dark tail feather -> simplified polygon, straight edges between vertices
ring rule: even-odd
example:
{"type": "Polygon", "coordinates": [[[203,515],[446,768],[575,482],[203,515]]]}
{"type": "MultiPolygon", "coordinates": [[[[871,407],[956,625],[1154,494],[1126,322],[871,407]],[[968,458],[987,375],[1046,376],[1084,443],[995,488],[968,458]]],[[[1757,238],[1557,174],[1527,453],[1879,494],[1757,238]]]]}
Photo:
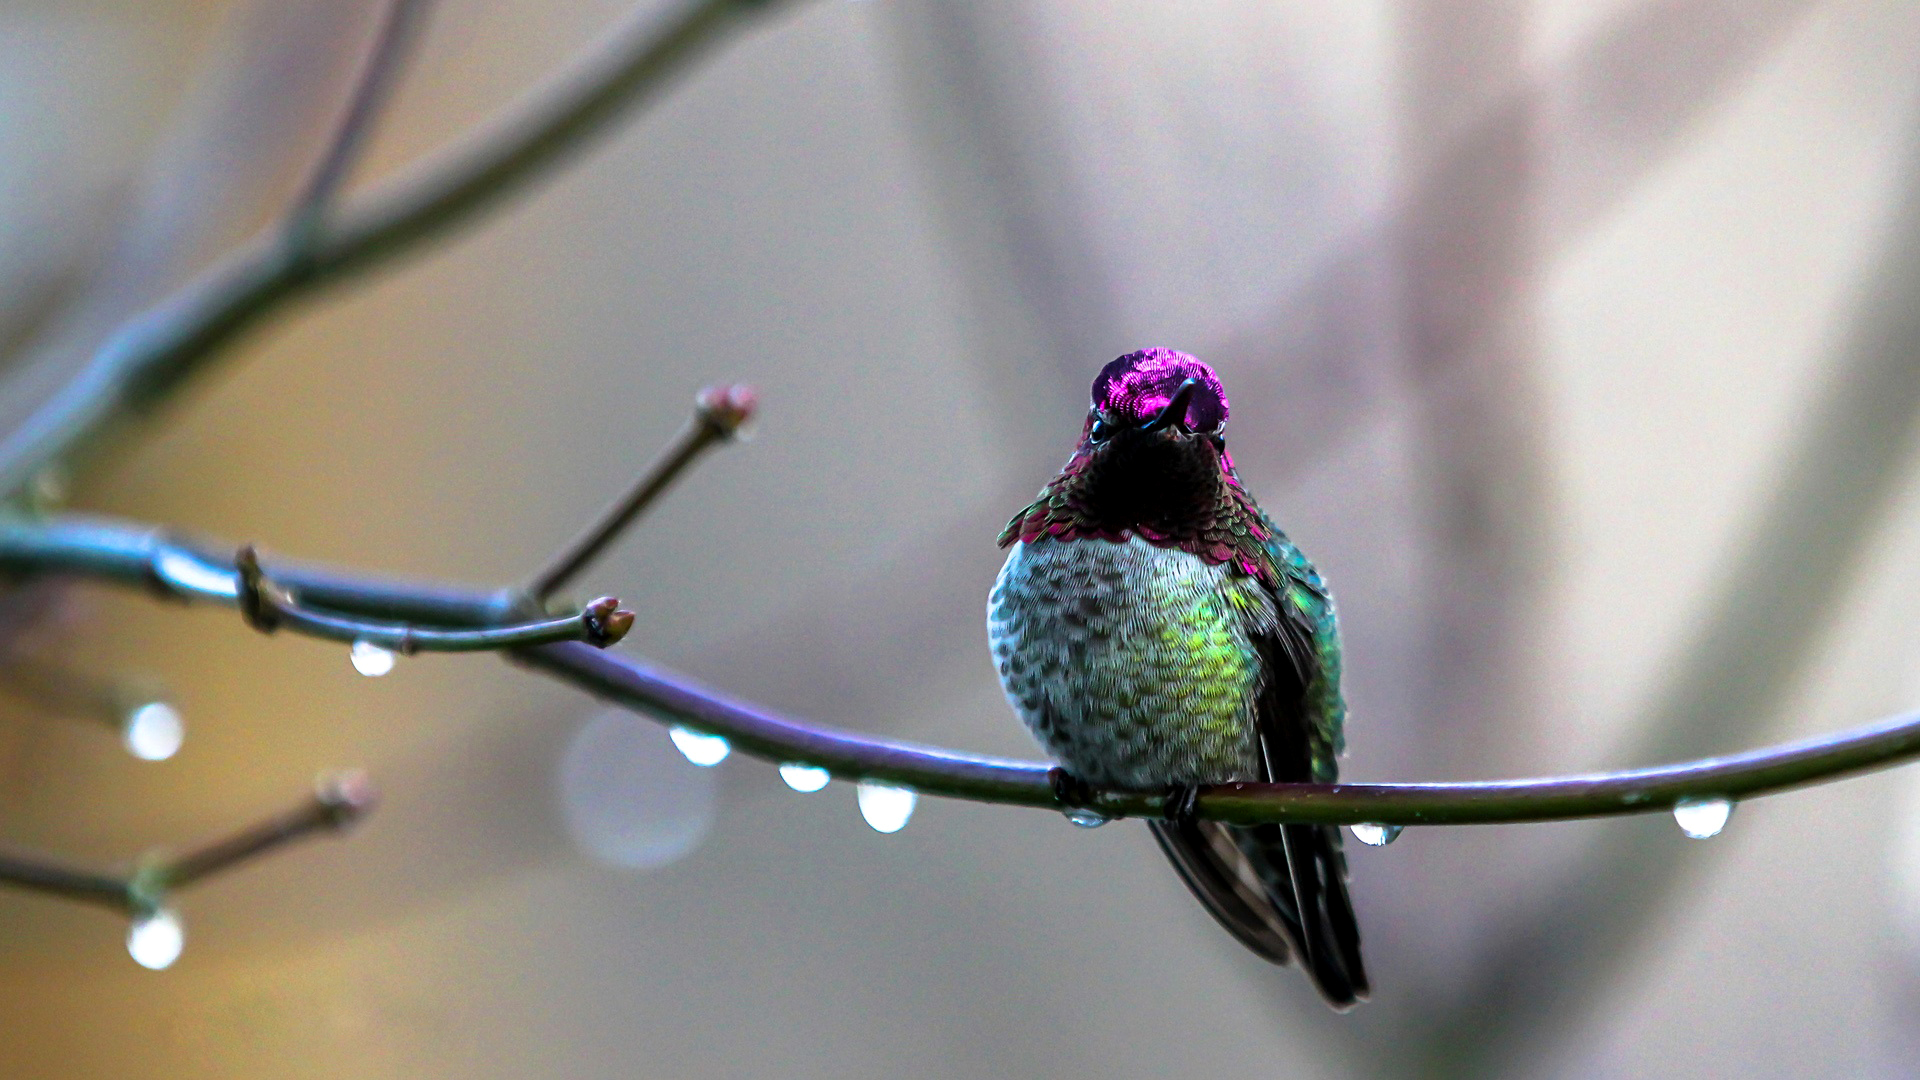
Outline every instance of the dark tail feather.
{"type": "Polygon", "coordinates": [[[1301,913],[1302,936],[1307,969],[1318,989],[1333,1007],[1342,1010],[1369,996],[1370,986],[1360,954],[1358,930],[1346,884],[1345,862],[1338,830],[1332,826],[1293,824],[1279,827],[1284,849],[1280,855],[1289,870],[1290,883],[1274,882],[1276,889],[1292,885],[1297,910],[1301,913]]]}
{"type": "Polygon", "coordinates": [[[1300,928],[1290,892],[1275,896],[1242,851],[1231,827],[1208,821],[1171,822],[1151,821],[1148,826],[1183,880],[1209,913],[1250,950],[1275,964],[1288,964],[1298,949],[1300,928]]]}
{"type": "Polygon", "coordinates": [[[1304,825],[1235,827],[1209,821],[1149,822],[1154,835],[1186,884],[1214,918],[1253,952],[1273,962],[1286,965],[1296,956],[1330,1006],[1342,1011],[1367,996],[1370,990],[1360,955],[1357,925],[1348,896],[1339,833],[1331,826],[1304,825]]]}

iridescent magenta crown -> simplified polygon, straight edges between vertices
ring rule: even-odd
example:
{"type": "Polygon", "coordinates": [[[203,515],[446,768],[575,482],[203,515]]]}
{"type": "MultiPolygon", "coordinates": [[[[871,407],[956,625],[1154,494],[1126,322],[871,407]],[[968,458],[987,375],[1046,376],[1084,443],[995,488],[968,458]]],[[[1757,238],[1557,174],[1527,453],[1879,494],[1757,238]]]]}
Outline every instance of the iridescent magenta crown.
{"type": "Polygon", "coordinates": [[[1116,422],[1140,424],[1158,415],[1171,401],[1183,383],[1190,378],[1198,383],[1186,410],[1185,425],[1194,432],[1211,432],[1223,425],[1228,417],[1228,405],[1221,381],[1208,365],[1185,353],[1166,348],[1150,348],[1123,355],[1105,366],[1092,384],[1092,405],[1116,422]]]}

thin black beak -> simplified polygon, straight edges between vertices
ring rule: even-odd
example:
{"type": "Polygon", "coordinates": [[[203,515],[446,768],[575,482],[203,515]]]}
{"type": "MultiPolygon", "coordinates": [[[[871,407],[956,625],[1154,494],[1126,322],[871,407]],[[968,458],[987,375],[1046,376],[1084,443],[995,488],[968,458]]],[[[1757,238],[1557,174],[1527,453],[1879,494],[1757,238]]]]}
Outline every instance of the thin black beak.
{"type": "Polygon", "coordinates": [[[1184,420],[1189,402],[1198,387],[1197,380],[1190,378],[1183,382],[1166,406],[1151,420],[1139,429],[1144,432],[1155,432],[1184,420]]]}

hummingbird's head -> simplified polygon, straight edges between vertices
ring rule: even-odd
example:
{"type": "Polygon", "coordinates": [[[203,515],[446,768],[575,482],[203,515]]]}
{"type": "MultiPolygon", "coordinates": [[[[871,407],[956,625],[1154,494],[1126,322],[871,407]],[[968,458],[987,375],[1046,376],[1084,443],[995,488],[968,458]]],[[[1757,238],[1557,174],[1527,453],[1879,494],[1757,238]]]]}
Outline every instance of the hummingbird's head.
{"type": "Polygon", "coordinates": [[[1233,482],[1233,465],[1225,450],[1224,432],[1228,409],[1221,382],[1209,366],[1189,355],[1164,347],[1125,354],[1105,366],[1092,385],[1092,405],[1079,443],[1060,480],[1094,535],[1116,535],[1130,529],[1151,537],[1170,536],[1209,517],[1217,508],[1222,484],[1233,482]]]}
{"type": "Polygon", "coordinates": [[[1148,348],[1124,355],[1107,364],[1095,379],[1091,391],[1092,405],[1083,434],[1083,445],[1089,449],[1127,433],[1154,434],[1166,432],[1165,438],[1205,438],[1223,451],[1228,406],[1221,381],[1209,366],[1188,354],[1165,348],[1148,348]]]}
{"type": "Polygon", "coordinates": [[[1228,407],[1221,381],[1209,366],[1189,355],[1167,348],[1150,348],[1124,355],[1105,365],[1093,383],[1091,409],[1074,453],[1037,501],[1015,518],[1001,536],[1001,545],[1049,536],[1059,539],[1093,538],[1117,541],[1132,534],[1157,545],[1181,547],[1222,563],[1232,557],[1232,545],[1222,531],[1222,514],[1234,514],[1243,501],[1224,437],[1228,407]]]}

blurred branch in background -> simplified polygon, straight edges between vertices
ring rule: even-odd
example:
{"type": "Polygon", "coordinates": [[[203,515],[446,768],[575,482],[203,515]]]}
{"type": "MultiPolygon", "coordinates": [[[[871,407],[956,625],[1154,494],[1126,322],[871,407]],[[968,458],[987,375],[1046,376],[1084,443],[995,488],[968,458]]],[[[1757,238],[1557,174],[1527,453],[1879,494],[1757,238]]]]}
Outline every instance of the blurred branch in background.
{"type": "Polygon", "coordinates": [[[425,21],[432,0],[389,0],[384,15],[338,128],[315,168],[305,188],[286,214],[286,246],[295,253],[311,251],[320,240],[327,216],[366,143],[397,82],[410,49],[425,21]]]}
{"type": "MultiPolygon", "coordinates": [[[[297,295],[361,270],[468,220],[563,162],[740,25],[748,12],[778,6],[773,0],[694,0],[656,26],[651,18],[618,36],[608,48],[455,154],[334,217],[334,205],[389,96],[428,8],[428,0],[390,0],[340,121],[302,192],[286,209],[281,224],[109,336],[84,371],[0,442],[0,492],[31,516],[57,485],[43,482],[82,451],[96,451],[115,426],[158,405],[240,333],[297,295]]],[[[94,572],[110,566],[173,598],[211,600],[237,607],[250,626],[353,643],[355,665],[370,673],[392,665],[387,652],[506,650],[569,639],[607,646],[623,637],[634,617],[610,597],[594,601],[569,617],[549,618],[525,595],[506,592],[457,605],[466,622],[454,626],[436,621],[450,610],[441,593],[413,594],[398,605],[410,618],[394,622],[392,606],[354,607],[370,590],[353,583],[309,582],[307,589],[267,575],[250,545],[225,558],[166,541],[157,534],[20,524],[92,547],[94,572]]],[[[0,866],[0,882],[81,898],[110,898],[157,913],[159,894],[360,812],[350,795],[334,792],[303,811],[188,856],[155,865],[125,882],[23,858],[0,866]]],[[[676,461],[671,461],[541,578],[540,599],[566,581],[708,444],[733,435],[752,409],[750,397],[722,391],[702,406],[699,423],[676,461]]],[[[16,691],[91,710],[103,695],[44,669],[19,670],[16,691]]]]}
{"type": "Polygon", "coordinates": [[[139,861],[130,873],[111,874],[80,869],[40,856],[0,853],[0,885],[108,907],[134,918],[127,947],[137,961],[150,968],[167,968],[178,955],[183,942],[181,924],[166,904],[172,892],[198,883],[302,839],[322,834],[342,832],[372,810],[378,798],[366,774],[348,771],[321,778],[313,795],[299,806],[273,816],[226,837],[176,855],[155,852],[139,861]]]}
{"type": "MultiPolygon", "coordinates": [[[[294,298],[382,261],[459,225],[545,175],[656,93],[755,14],[778,7],[781,0],[696,0],[656,26],[651,18],[619,34],[605,50],[480,133],[465,147],[343,210],[334,226],[291,234],[303,242],[296,247],[284,242],[289,226],[274,229],[111,335],[81,374],[0,443],[0,492],[19,492],[43,470],[95,445],[115,424],[152,409],[238,335],[294,298]]],[[[353,145],[372,120],[350,113],[342,135],[353,145]]],[[[370,62],[368,71],[385,83],[389,65],[370,62]]],[[[290,212],[310,216],[315,209],[300,201],[290,212]]],[[[349,144],[339,168],[352,164],[349,144]]],[[[324,199],[334,182],[316,188],[324,199]]]]}

